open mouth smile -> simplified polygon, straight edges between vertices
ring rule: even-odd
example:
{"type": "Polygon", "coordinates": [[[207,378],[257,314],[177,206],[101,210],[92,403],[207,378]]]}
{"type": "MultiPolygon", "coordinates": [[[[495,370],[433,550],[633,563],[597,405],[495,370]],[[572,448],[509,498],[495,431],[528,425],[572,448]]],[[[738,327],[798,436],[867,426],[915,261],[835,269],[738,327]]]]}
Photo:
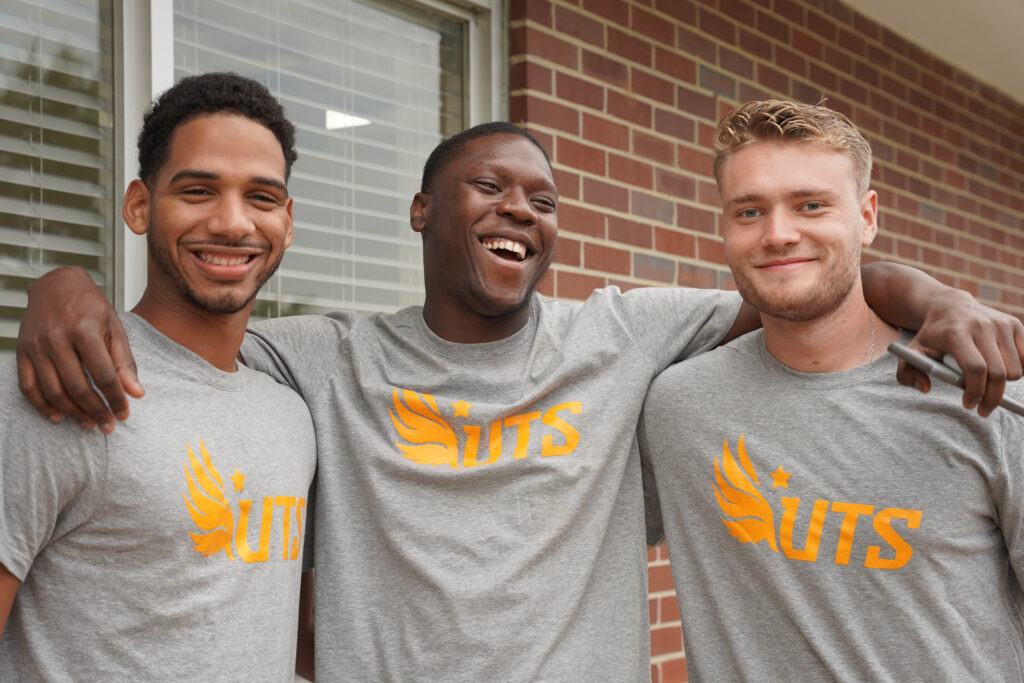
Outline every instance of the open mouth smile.
{"type": "Polygon", "coordinates": [[[520,242],[504,238],[495,238],[485,238],[481,240],[482,245],[487,249],[503,259],[517,261],[524,261],[527,257],[528,251],[526,245],[520,242]]]}
{"type": "Polygon", "coordinates": [[[233,255],[204,252],[194,252],[198,259],[208,264],[220,266],[235,266],[242,265],[249,262],[255,258],[255,254],[243,254],[233,255]]]}

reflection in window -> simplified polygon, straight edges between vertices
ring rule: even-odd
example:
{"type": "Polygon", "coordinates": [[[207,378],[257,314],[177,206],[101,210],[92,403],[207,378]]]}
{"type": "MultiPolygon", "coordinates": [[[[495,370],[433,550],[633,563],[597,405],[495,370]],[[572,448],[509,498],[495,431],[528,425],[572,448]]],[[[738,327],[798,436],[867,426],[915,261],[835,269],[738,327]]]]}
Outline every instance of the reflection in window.
{"type": "Polygon", "coordinates": [[[111,31],[112,13],[110,0],[79,0],[74,3],[51,0],[5,0],[0,5],[0,197],[0,355],[12,352],[22,310],[27,302],[25,290],[30,281],[59,265],[82,265],[111,297],[112,293],[112,261],[114,234],[113,52],[111,31]]]}
{"type": "Polygon", "coordinates": [[[397,2],[357,2],[353,0],[285,0],[253,3],[248,0],[175,0],[175,78],[206,71],[229,70],[263,81],[282,102],[298,130],[299,156],[289,186],[295,201],[295,239],[278,274],[267,284],[257,303],[255,315],[271,316],[336,309],[363,311],[390,311],[422,301],[421,239],[409,229],[408,209],[427,155],[441,139],[464,128],[463,23],[397,2]]]}

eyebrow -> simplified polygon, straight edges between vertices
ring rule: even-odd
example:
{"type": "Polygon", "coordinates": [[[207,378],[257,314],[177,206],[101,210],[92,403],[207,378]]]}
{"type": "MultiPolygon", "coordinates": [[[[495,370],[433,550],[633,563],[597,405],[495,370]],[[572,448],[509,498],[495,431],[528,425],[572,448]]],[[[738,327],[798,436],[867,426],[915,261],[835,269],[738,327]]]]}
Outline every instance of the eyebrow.
{"type": "MultiPolygon", "coordinates": [[[[509,174],[516,173],[509,166],[500,160],[481,161],[481,165],[487,170],[500,174],[509,174]]],[[[558,188],[553,181],[544,178],[542,183],[545,188],[557,195],[559,194],[558,188]]]]}
{"type": "MultiPolygon", "coordinates": [[[[789,199],[796,199],[813,197],[834,198],[837,194],[835,191],[822,188],[820,189],[808,188],[795,190],[786,194],[785,197],[789,199]]],[[[725,205],[739,204],[760,201],[764,199],[764,195],[755,193],[748,193],[724,200],[725,205]]]]}
{"type": "MultiPolygon", "coordinates": [[[[191,169],[186,169],[177,173],[170,179],[169,184],[173,184],[181,180],[191,179],[196,180],[216,180],[220,178],[218,174],[206,171],[191,169]]],[[[287,194],[288,190],[286,184],[275,178],[259,176],[254,176],[249,179],[250,183],[276,188],[287,194]]]]}

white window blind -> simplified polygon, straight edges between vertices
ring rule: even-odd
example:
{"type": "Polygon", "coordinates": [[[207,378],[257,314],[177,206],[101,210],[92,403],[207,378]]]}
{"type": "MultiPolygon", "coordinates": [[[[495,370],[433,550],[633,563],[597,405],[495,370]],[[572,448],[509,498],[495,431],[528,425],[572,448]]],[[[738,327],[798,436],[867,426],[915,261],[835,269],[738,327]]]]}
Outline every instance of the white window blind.
{"type": "Polygon", "coordinates": [[[56,266],[73,264],[85,267],[108,295],[112,297],[114,225],[114,170],[112,9],[110,0],[3,0],[0,4],[0,283],[0,355],[11,355],[19,321],[26,302],[25,288],[32,280],[56,266]]]}
{"type": "Polygon", "coordinates": [[[174,0],[174,77],[215,70],[231,70],[263,82],[282,102],[298,131],[298,157],[289,186],[295,201],[295,238],[277,275],[264,287],[253,313],[260,317],[343,309],[358,311],[390,311],[422,301],[422,271],[420,237],[409,228],[408,209],[427,155],[440,140],[466,127],[465,21],[398,1],[310,0],[174,0]]]}

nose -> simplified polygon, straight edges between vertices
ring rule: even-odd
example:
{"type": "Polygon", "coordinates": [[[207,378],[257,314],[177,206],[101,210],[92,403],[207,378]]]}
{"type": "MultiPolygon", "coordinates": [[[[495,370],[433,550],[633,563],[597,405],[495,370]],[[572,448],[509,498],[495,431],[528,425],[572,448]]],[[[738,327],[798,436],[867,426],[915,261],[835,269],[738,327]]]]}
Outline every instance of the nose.
{"type": "Polygon", "coordinates": [[[255,231],[255,226],[250,213],[251,209],[243,197],[236,196],[232,193],[224,193],[218,200],[215,213],[208,222],[208,229],[211,234],[229,240],[238,240],[247,236],[255,231]]]}
{"type": "Polygon", "coordinates": [[[503,196],[498,208],[499,214],[510,218],[516,222],[531,225],[537,222],[537,213],[535,208],[529,200],[528,195],[520,188],[514,187],[507,190],[503,196]]]}
{"type": "Polygon", "coordinates": [[[797,243],[800,239],[799,231],[795,229],[792,221],[780,211],[771,211],[763,220],[762,245],[767,248],[779,249],[797,243]]]}

